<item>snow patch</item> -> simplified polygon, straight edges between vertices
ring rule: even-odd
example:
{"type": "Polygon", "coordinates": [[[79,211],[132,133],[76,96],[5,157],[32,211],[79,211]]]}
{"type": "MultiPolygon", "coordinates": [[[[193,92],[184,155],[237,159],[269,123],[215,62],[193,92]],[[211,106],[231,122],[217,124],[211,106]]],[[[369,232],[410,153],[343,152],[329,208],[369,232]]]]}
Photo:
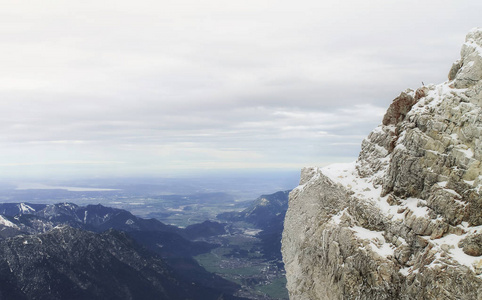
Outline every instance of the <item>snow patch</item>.
{"type": "Polygon", "coordinates": [[[466,149],[460,148],[455,148],[457,149],[453,149],[455,150],[462,153],[468,158],[472,158],[474,157],[474,153],[471,148],[466,149]]]}
{"type": "Polygon", "coordinates": [[[438,182],[437,185],[438,185],[445,188],[448,182],[446,181],[441,181],[443,182],[438,182]]]}
{"type": "Polygon", "coordinates": [[[24,203],[21,203],[17,205],[19,209],[22,214],[29,214],[36,211],[34,210],[36,209],[34,209],[28,205],[24,203]]]}
{"type": "Polygon", "coordinates": [[[369,230],[365,228],[358,226],[354,226],[351,228],[355,233],[358,238],[370,241],[370,245],[373,251],[383,257],[394,256],[394,246],[386,242],[382,232],[369,230]]]}
{"type": "Polygon", "coordinates": [[[452,259],[460,264],[468,267],[475,272],[473,265],[481,260],[481,257],[477,257],[468,255],[463,252],[463,249],[458,247],[459,242],[470,234],[478,233],[482,233],[482,225],[477,226],[469,227],[467,222],[463,222],[460,226],[464,227],[467,233],[460,235],[453,234],[449,234],[439,239],[434,240],[430,241],[439,248],[443,247],[449,249],[449,253],[452,259]]]}
{"type": "Polygon", "coordinates": [[[0,225],[17,229],[19,229],[19,227],[4,217],[5,216],[0,215],[0,225]]]}
{"type": "Polygon", "coordinates": [[[332,164],[325,167],[321,168],[321,172],[326,176],[336,183],[339,183],[346,187],[349,185],[352,186],[357,183],[356,181],[358,180],[357,176],[356,165],[354,161],[350,163],[342,163],[332,164]]]}
{"type": "Polygon", "coordinates": [[[415,217],[419,217],[430,218],[428,217],[429,209],[425,206],[421,206],[419,205],[424,205],[426,201],[416,198],[409,198],[405,200],[403,200],[403,201],[406,207],[412,211],[413,215],[417,216],[415,217]]]}
{"type": "Polygon", "coordinates": [[[306,187],[310,185],[314,182],[320,178],[320,168],[314,167],[313,170],[314,174],[312,178],[311,178],[305,183],[301,185],[298,185],[293,191],[303,192],[305,188],[306,187]]]}
{"type": "Polygon", "coordinates": [[[244,232],[245,235],[251,236],[255,236],[263,230],[260,229],[246,229],[244,232]]]}
{"type": "Polygon", "coordinates": [[[341,222],[341,218],[346,211],[347,213],[347,208],[345,208],[345,209],[341,211],[337,214],[332,216],[332,218],[331,219],[334,224],[339,225],[341,222]]]}

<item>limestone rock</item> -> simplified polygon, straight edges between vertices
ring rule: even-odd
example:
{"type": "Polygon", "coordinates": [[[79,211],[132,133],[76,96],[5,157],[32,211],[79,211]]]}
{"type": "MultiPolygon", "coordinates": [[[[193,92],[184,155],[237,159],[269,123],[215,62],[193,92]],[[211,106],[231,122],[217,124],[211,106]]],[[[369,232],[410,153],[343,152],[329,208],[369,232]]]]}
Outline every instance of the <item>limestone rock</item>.
{"type": "Polygon", "coordinates": [[[482,79],[482,32],[478,29],[474,29],[466,36],[466,42],[463,46],[461,52],[462,60],[461,58],[462,63],[455,76],[455,87],[460,88],[466,88],[473,85],[482,79]]]}
{"type": "Polygon", "coordinates": [[[462,48],[461,59],[452,66],[447,82],[404,91],[391,104],[382,122],[362,143],[362,149],[356,163],[340,164],[319,168],[307,168],[302,171],[300,185],[291,192],[282,243],[283,258],[285,263],[290,299],[482,299],[482,50],[482,28],[470,31],[462,48]]]}
{"type": "Polygon", "coordinates": [[[383,125],[394,125],[402,121],[411,108],[417,101],[412,95],[402,92],[397,98],[393,100],[393,102],[388,109],[382,121],[383,125]]]}
{"type": "Polygon", "coordinates": [[[464,253],[465,253],[472,256],[482,256],[482,234],[476,234],[474,235],[470,235],[465,238],[459,242],[458,246],[463,248],[464,253]]]}

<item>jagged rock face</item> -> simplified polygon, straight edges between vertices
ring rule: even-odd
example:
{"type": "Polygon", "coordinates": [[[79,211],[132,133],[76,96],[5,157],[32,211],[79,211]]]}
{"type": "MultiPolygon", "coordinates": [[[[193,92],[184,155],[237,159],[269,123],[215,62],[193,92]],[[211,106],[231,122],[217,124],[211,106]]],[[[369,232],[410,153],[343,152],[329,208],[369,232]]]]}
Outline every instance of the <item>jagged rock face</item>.
{"type": "Polygon", "coordinates": [[[474,29],[466,36],[466,42],[463,46],[461,52],[461,59],[454,64],[449,74],[449,80],[455,79],[454,82],[456,88],[468,88],[478,83],[482,78],[482,33],[479,29],[474,29]]]}
{"type": "Polygon", "coordinates": [[[381,124],[362,142],[362,150],[356,163],[304,169],[300,184],[290,195],[289,209],[286,216],[282,250],[287,276],[290,299],[482,299],[482,71],[482,29],[474,29],[468,34],[459,59],[449,72],[449,81],[439,85],[431,85],[404,92],[392,102],[381,124]]]}

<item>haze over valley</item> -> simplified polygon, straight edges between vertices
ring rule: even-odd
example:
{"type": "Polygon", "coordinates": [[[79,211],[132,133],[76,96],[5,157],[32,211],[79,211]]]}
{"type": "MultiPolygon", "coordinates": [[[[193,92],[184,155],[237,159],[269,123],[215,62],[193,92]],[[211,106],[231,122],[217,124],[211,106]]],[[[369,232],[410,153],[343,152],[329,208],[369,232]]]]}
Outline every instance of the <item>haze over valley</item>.
{"type": "MultiPolygon", "coordinates": [[[[95,232],[102,232],[110,228],[124,232],[138,244],[159,255],[174,271],[173,276],[180,282],[190,280],[202,287],[203,292],[195,299],[213,299],[222,294],[245,299],[287,299],[283,264],[281,260],[280,244],[283,218],[287,208],[288,194],[279,192],[269,196],[260,196],[261,191],[275,192],[279,190],[289,190],[296,185],[299,174],[286,172],[267,174],[233,174],[211,175],[200,178],[164,178],[84,180],[80,182],[64,181],[60,182],[1,184],[0,213],[4,216],[0,238],[12,238],[22,233],[42,234],[61,226],[69,226],[95,232]],[[256,211],[267,208],[271,211],[272,217],[256,211]],[[276,201],[276,209],[266,205],[265,201],[276,201]],[[143,219],[159,220],[159,225],[143,219]],[[189,275],[193,268],[197,270],[195,274],[189,275]],[[31,218],[37,219],[34,226],[31,218]],[[203,281],[206,276],[213,277],[203,281]],[[278,201],[284,203],[280,207],[278,201]]],[[[62,231],[54,234],[67,234],[80,239],[79,232],[62,231]]],[[[76,289],[77,283],[64,283],[64,289],[76,289]]],[[[94,292],[87,290],[89,297],[100,297],[94,292]]],[[[49,293],[38,290],[48,297],[49,293]]]]}

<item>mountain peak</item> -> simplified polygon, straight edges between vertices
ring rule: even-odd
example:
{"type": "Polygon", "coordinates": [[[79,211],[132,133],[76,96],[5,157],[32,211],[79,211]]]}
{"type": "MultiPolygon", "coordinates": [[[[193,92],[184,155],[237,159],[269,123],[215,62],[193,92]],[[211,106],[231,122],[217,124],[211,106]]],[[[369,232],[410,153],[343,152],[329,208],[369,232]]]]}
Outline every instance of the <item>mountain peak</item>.
{"type": "Polygon", "coordinates": [[[290,195],[289,206],[285,221],[282,252],[286,268],[290,299],[429,299],[452,298],[475,299],[482,294],[482,64],[482,29],[476,28],[469,32],[461,52],[461,59],[454,64],[449,75],[449,81],[436,85],[422,86],[416,90],[408,89],[394,99],[380,125],[362,142],[362,149],[356,162],[308,169],[303,172],[300,184],[290,195]]]}
{"type": "Polygon", "coordinates": [[[477,84],[482,78],[482,28],[474,28],[466,35],[466,40],[461,49],[461,58],[454,63],[449,73],[449,80],[453,80],[455,88],[466,88],[477,84]]]}

